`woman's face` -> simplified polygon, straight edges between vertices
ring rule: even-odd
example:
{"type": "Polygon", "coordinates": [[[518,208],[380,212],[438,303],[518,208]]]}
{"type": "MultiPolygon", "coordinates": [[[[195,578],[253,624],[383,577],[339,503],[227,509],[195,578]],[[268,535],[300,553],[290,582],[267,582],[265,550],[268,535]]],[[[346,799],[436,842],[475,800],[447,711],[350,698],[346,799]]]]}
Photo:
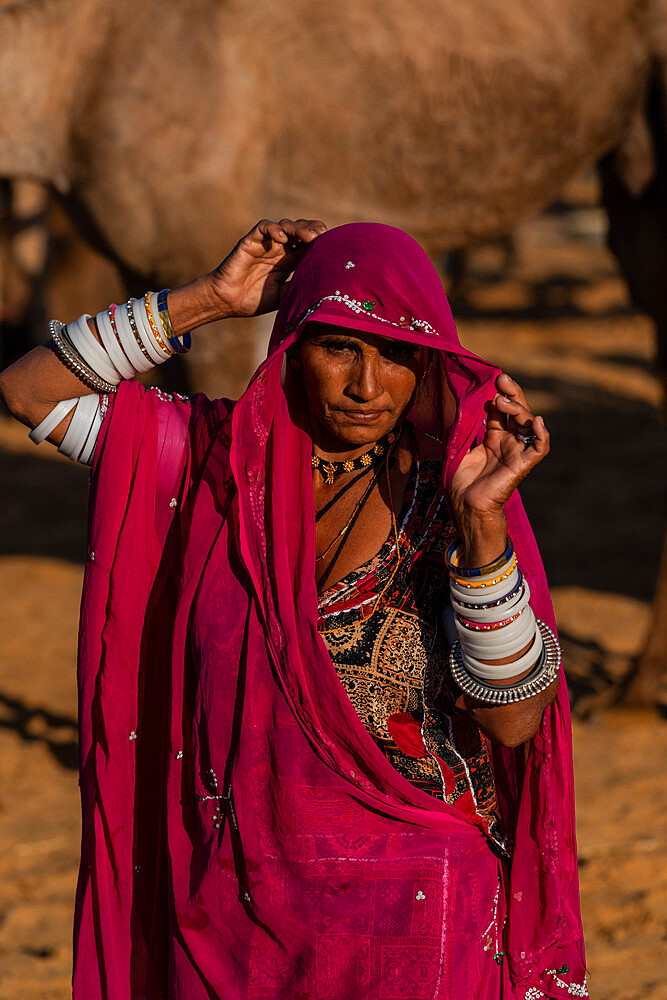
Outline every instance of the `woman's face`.
{"type": "Polygon", "coordinates": [[[423,350],[418,346],[396,340],[328,324],[310,322],[299,339],[292,365],[301,374],[310,414],[313,436],[320,447],[334,449],[342,446],[352,449],[373,443],[392,429],[410,403],[416,386],[424,371],[423,350]]]}

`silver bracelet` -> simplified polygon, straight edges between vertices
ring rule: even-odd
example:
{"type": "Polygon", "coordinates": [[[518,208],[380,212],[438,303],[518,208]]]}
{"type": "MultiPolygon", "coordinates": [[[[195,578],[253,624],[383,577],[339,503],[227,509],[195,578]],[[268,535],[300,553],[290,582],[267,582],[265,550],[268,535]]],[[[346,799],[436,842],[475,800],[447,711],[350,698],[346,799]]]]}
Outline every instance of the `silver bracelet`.
{"type": "Polygon", "coordinates": [[[456,684],[463,692],[480,701],[491,704],[511,704],[528,699],[546,690],[558,676],[562,659],[561,648],[551,629],[542,620],[536,620],[543,642],[543,650],[539,660],[528,676],[511,685],[501,686],[486,683],[470,674],[465,666],[460,641],[456,640],[450,651],[449,662],[451,674],[456,684]]]}
{"type": "Polygon", "coordinates": [[[118,386],[108,382],[95,373],[83,360],[64,334],[65,326],[60,321],[52,319],[49,324],[49,330],[56,355],[64,366],[74,373],[78,379],[90,388],[99,392],[115,393],[118,386]]]}

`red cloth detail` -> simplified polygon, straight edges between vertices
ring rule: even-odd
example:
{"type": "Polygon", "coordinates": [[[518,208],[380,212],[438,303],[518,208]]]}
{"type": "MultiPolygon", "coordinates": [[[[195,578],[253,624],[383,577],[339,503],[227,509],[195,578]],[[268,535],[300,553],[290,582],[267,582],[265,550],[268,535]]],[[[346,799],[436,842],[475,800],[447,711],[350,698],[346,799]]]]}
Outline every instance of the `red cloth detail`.
{"type": "Polygon", "coordinates": [[[398,749],[409,757],[420,759],[427,756],[427,752],[423,742],[420,724],[410,713],[395,713],[387,718],[387,728],[398,749]]]}

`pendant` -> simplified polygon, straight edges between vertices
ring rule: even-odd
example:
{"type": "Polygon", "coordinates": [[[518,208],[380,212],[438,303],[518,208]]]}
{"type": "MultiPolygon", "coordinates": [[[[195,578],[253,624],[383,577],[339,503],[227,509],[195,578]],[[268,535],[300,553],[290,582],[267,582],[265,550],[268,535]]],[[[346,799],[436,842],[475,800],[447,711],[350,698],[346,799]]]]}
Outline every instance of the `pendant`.
{"type": "Polygon", "coordinates": [[[331,462],[322,465],[322,470],[325,474],[325,483],[329,485],[334,484],[334,477],[336,470],[335,465],[331,462]]]}

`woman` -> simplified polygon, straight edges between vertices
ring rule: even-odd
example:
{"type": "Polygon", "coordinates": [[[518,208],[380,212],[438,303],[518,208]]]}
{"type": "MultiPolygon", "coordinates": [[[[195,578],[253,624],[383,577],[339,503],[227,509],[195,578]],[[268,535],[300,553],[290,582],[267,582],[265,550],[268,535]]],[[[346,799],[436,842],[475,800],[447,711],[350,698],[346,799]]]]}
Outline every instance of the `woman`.
{"type": "Polygon", "coordinates": [[[81,616],[79,662],[83,836],[76,911],[74,995],[83,998],[336,998],[525,998],[587,996],[577,886],[568,705],[544,575],[515,486],[548,452],[548,433],[514,381],[461,347],[440,281],[423,251],[403,232],[381,225],[349,225],[327,232],[322,222],[259,222],[211,276],[52,331],[51,348],[38,348],[2,375],[0,386],[11,412],[78,459],[93,462],[88,559],[81,616]],[[271,311],[282,298],[267,357],[239,401],[187,399],[144,390],[127,376],[188,347],[189,329],[216,318],[271,311]]]}

